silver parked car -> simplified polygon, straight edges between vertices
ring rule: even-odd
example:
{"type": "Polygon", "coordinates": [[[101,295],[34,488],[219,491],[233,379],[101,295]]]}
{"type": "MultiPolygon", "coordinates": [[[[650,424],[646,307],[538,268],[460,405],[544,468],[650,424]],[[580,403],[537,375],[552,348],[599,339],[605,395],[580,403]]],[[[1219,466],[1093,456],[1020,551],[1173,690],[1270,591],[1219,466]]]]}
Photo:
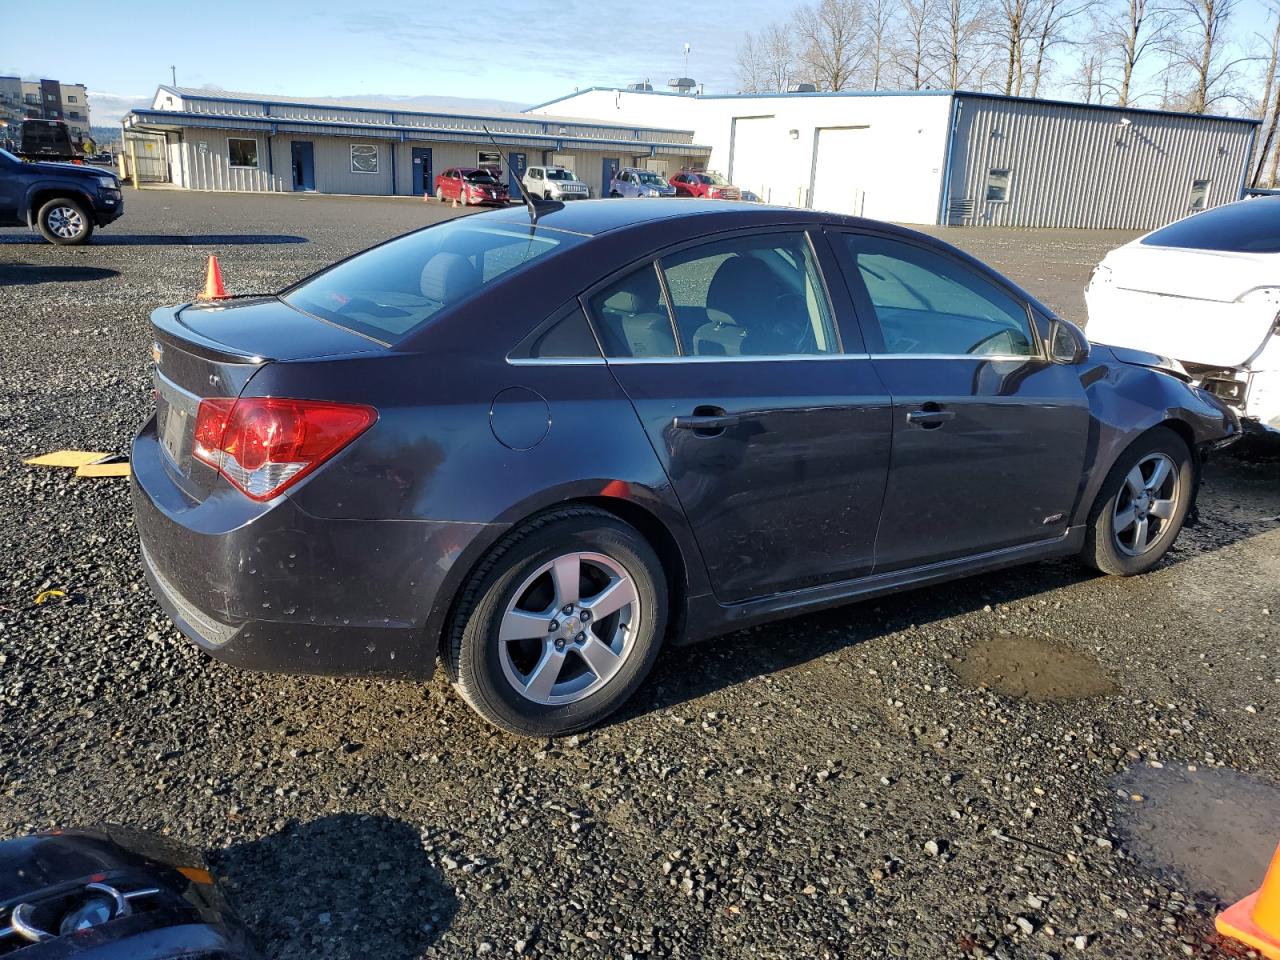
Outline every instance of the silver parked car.
{"type": "Polygon", "coordinates": [[[589,187],[575,176],[575,172],[559,166],[529,166],[526,171],[522,180],[522,185],[528,194],[536,198],[559,201],[586,199],[590,197],[589,187]]]}

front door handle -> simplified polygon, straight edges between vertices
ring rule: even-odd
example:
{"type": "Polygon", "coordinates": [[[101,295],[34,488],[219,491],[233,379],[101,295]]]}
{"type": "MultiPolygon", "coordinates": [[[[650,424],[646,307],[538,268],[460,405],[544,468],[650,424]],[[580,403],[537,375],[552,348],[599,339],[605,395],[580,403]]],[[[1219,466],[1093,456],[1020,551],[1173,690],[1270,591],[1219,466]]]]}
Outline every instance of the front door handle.
{"type": "Polygon", "coordinates": [[[922,405],[921,409],[910,411],[906,416],[907,424],[919,426],[925,429],[936,429],[940,427],[946,422],[955,418],[955,412],[943,409],[939,403],[929,402],[922,405]]]}
{"type": "Polygon", "coordinates": [[[693,415],[676,417],[673,421],[673,427],[691,430],[698,436],[717,436],[723,433],[726,428],[740,423],[739,415],[730,414],[721,408],[707,405],[701,405],[695,408],[693,415]]]}

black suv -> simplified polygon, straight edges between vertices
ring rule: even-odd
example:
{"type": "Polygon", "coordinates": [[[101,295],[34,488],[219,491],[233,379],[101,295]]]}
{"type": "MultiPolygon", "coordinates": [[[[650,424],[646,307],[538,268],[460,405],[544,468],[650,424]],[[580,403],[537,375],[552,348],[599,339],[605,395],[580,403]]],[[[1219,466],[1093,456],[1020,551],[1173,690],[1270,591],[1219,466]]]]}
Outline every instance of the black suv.
{"type": "Polygon", "coordinates": [[[95,226],[105,226],[123,214],[123,199],[118,177],[100,168],[65,163],[25,162],[5,150],[0,150],[0,226],[33,226],[50,242],[61,245],[78,245],[88,242],[95,226]]]}

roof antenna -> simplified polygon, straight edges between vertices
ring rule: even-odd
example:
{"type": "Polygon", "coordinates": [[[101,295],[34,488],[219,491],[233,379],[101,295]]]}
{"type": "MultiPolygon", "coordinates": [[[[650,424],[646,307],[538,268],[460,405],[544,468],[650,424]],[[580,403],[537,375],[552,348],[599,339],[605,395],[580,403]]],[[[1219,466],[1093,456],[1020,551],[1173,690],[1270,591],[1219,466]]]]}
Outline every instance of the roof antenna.
{"type": "MultiPolygon", "coordinates": [[[[529,214],[532,225],[536,226],[539,215],[539,207],[546,209],[557,209],[563,204],[545,200],[539,201],[534,199],[525,189],[521,178],[517,178],[515,182],[529,214]]],[[[482,128],[501,158],[506,169],[510,172],[512,168],[504,153],[486,125],[482,124],[482,128]]]]}

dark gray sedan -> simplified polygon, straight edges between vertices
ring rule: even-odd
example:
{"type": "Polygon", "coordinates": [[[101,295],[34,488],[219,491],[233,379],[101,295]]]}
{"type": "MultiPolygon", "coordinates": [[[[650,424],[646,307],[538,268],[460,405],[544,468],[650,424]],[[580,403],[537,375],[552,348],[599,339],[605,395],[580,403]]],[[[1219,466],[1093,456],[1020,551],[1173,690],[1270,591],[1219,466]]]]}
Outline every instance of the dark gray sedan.
{"type": "Polygon", "coordinates": [[[1046,557],[1074,555],[1107,574],[1140,574],[1161,561],[1193,506],[1204,454],[1238,434],[1236,416],[1160,357],[1096,345],[1000,275],[943,243],[882,223],[759,205],[660,199],[636,205],[590,201],[545,213],[534,225],[521,207],[457,219],[387,242],[280,293],[160,309],[153,314],[157,410],[133,444],[134,505],[147,577],[177,626],[213,656],[251,669],[428,678],[438,659],[465,700],[494,725],[523,734],[559,734],[592,725],[624,703],[650,670],[664,639],[692,641],[762,621],[1046,557]]]}

